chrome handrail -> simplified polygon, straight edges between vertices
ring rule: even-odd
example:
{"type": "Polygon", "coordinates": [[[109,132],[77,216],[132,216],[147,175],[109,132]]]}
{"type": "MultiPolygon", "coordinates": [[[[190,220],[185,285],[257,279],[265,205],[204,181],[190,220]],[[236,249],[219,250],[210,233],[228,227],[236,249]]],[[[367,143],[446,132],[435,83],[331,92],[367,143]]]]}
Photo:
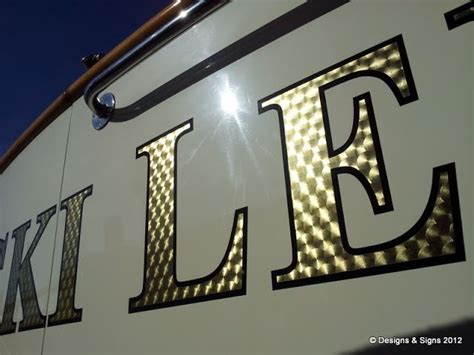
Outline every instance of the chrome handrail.
{"type": "Polygon", "coordinates": [[[193,1],[187,6],[182,6],[181,0],[176,0],[173,6],[181,6],[181,11],[173,18],[155,31],[144,40],[108,67],[91,81],[87,86],[84,93],[84,98],[86,103],[93,113],[92,124],[98,130],[104,128],[109,121],[114,121],[114,114],[116,107],[116,101],[113,93],[107,93],[99,97],[100,93],[120,76],[151,54],[154,51],[190,27],[211,11],[230,1],[228,0],[197,0],[193,1]]]}

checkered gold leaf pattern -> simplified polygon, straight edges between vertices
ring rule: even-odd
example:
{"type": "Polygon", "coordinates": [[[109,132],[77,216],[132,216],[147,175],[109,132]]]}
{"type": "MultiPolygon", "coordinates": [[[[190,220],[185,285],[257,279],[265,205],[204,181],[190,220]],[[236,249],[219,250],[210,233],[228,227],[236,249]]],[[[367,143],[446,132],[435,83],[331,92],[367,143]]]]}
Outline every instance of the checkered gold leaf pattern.
{"type": "Polygon", "coordinates": [[[178,138],[192,128],[190,122],[160,137],[137,150],[138,155],[146,155],[149,161],[147,229],[146,242],[145,279],[141,295],[131,300],[130,307],[134,309],[199,298],[240,290],[243,288],[244,236],[245,215],[241,213],[237,214],[231,238],[231,245],[219,269],[208,277],[198,280],[177,283],[175,271],[175,212],[175,189],[176,147],[178,138]]]}
{"type": "Polygon", "coordinates": [[[378,205],[382,207],[386,203],[379,170],[367,108],[367,99],[358,100],[359,118],[356,136],[352,142],[343,152],[331,157],[328,150],[327,139],[323,118],[323,110],[320,92],[320,88],[346,76],[368,71],[377,72],[385,75],[392,80],[403,97],[408,97],[410,93],[398,44],[395,41],[350,61],[323,74],[276,95],[262,102],[262,108],[276,105],[281,108],[288,165],[292,205],[296,239],[296,262],[291,271],[283,270],[276,271],[276,282],[281,283],[355,270],[455,253],[453,230],[453,218],[450,201],[449,181],[447,173],[441,174],[438,193],[433,211],[424,225],[409,239],[392,248],[375,252],[357,255],[350,254],[343,247],[331,171],[336,168],[351,167],[360,171],[370,184],[375,193],[378,205]]]}
{"type": "MultiPolygon", "coordinates": [[[[0,334],[6,334],[15,332],[16,328],[16,324],[13,320],[17,297],[18,285],[22,282],[25,289],[29,292],[29,289],[26,284],[26,280],[21,280],[20,275],[21,265],[25,239],[27,232],[31,225],[31,220],[16,229],[13,232],[12,238],[15,240],[15,244],[11,266],[6,298],[3,312],[2,321],[0,325],[0,334]]],[[[29,312],[27,308],[25,312],[29,312]]]]}
{"type": "MultiPolygon", "coordinates": [[[[20,292],[22,292],[22,297],[23,319],[20,323],[20,329],[30,329],[44,326],[45,322],[45,316],[42,315],[38,304],[38,299],[36,287],[33,278],[31,264],[24,264],[20,270],[20,277],[19,281],[20,285],[20,292]]],[[[37,221],[39,226],[35,237],[25,257],[26,260],[30,260],[31,257],[52,216],[57,212],[55,207],[46,211],[38,216],[37,221]]]]}
{"type": "Polygon", "coordinates": [[[23,255],[25,241],[31,222],[29,221],[18,228],[13,233],[13,238],[15,242],[6,300],[2,320],[0,327],[0,334],[4,334],[14,332],[16,328],[16,324],[13,319],[18,289],[20,292],[20,296],[22,308],[23,318],[19,325],[19,330],[25,330],[39,328],[45,325],[45,317],[41,312],[39,306],[37,293],[31,263],[31,258],[51,218],[56,212],[56,208],[53,207],[38,215],[37,219],[38,229],[27,252],[23,255]]]}
{"type": "Polygon", "coordinates": [[[49,317],[48,322],[49,326],[66,322],[80,321],[82,316],[82,310],[74,307],[75,295],[78,266],[78,260],[79,246],[81,235],[82,215],[84,202],[86,198],[92,195],[92,186],[89,187],[68,198],[61,203],[61,209],[67,210],[65,228],[60,275],[58,290],[58,299],[55,313],[49,317]]]}

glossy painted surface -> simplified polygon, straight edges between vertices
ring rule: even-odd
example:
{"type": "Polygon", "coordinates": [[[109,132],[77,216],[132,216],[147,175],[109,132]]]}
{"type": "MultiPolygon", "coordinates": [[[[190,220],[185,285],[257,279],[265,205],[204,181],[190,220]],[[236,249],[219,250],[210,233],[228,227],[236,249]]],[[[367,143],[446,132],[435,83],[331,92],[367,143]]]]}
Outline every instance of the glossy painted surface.
{"type": "MultiPolygon", "coordinates": [[[[1,238],[5,239],[5,233],[9,234],[4,268],[0,272],[0,306],[2,318],[5,304],[15,242],[11,232],[31,219],[31,226],[26,234],[23,255],[25,256],[34,238],[38,228],[37,216],[48,209],[57,205],[59,201],[69,124],[71,116],[71,110],[67,110],[46,130],[40,134],[37,138],[8,169],[0,178],[0,218],[1,238]]],[[[39,242],[31,258],[31,263],[40,311],[43,315],[47,313],[47,307],[54,246],[58,217],[58,210],[49,221],[39,242]]],[[[42,343],[45,329],[41,328],[0,336],[0,354],[41,354],[42,343]]],[[[22,309],[19,291],[16,298],[15,312],[13,320],[19,323],[22,319],[22,309]]]]}
{"type": "MultiPolygon", "coordinates": [[[[369,336],[401,336],[448,324],[473,316],[472,166],[472,43],[472,27],[469,23],[449,32],[443,15],[464,1],[421,1],[408,4],[391,1],[355,0],[297,29],[188,88],[128,122],[109,124],[102,132],[92,129],[89,110],[81,98],[73,107],[61,196],[46,189],[51,199],[62,200],[93,184],[93,193],[84,204],[79,252],[75,306],[82,309],[82,321],[46,328],[43,354],[318,354],[339,353],[369,346],[369,336]],[[292,254],[284,167],[277,111],[259,112],[258,101],[284,88],[402,33],[419,100],[400,106],[390,89],[377,78],[357,78],[327,91],[326,99],[334,147],[340,147],[349,137],[353,120],[353,98],[370,91],[394,211],[375,215],[361,182],[346,174],[339,178],[347,232],[351,246],[358,248],[383,243],[407,231],[420,218],[430,195],[433,167],[455,162],[467,261],[273,291],[271,273],[291,264],[292,254]],[[148,161],[136,149],[192,119],[193,129],[180,138],[176,156],[176,274],[178,282],[199,279],[214,272],[228,247],[235,210],[248,206],[246,295],[139,312],[129,313],[129,301],[143,290],[147,221],[148,161]]],[[[268,6],[268,1],[233,1],[119,78],[110,88],[121,105],[131,103],[213,53],[304,2],[277,1],[268,6]]],[[[1,203],[0,236],[50,206],[31,210],[24,205],[4,216],[7,204],[1,203]]],[[[61,227],[56,236],[49,304],[50,311],[56,309],[63,235],[61,227]]],[[[9,347],[19,346],[14,340],[22,338],[25,353],[37,354],[35,331],[1,337],[9,347]]],[[[0,195],[12,200],[7,174],[0,176],[0,195]]],[[[33,158],[23,153],[16,164],[31,164],[33,158]]],[[[65,224],[65,213],[59,213],[58,226],[65,224]]],[[[7,275],[0,270],[2,292],[7,275]]],[[[48,249],[45,234],[42,248],[48,249]]],[[[63,160],[53,163],[62,168],[63,160]]]]}

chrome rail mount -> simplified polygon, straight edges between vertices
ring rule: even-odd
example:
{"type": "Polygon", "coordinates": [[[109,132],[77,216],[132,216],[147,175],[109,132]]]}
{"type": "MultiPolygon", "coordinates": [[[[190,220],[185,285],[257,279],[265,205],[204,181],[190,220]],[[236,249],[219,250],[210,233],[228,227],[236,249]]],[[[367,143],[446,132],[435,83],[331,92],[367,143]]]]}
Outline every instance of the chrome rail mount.
{"type": "MultiPolygon", "coordinates": [[[[212,11],[230,1],[228,0],[194,0],[183,6],[184,1],[178,0],[172,6],[179,6],[177,15],[156,30],[144,40],[129,51],[92,80],[85,89],[84,98],[86,103],[93,113],[92,124],[95,129],[99,130],[105,127],[108,122],[112,122],[116,120],[117,110],[126,110],[126,107],[122,109],[117,109],[115,97],[112,93],[106,93],[99,97],[103,90],[123,74],[158,49],[193,25],[212,11]]],[[[119,121],[124,121],[129,120],[122,117],[119,121]]]]}

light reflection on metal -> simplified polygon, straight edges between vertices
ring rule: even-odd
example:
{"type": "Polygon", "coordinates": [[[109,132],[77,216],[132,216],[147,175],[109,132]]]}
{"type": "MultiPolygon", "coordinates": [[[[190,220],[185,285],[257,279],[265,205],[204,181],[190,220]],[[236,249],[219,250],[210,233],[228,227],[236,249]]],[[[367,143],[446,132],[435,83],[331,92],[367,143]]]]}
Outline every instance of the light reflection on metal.
{"type": "Polygon", "coordinates": [[[103,95],[102,95],[99,100],[101,104],[102,104],[107,108],[109,113],[105,115],[100,116],[94,113],[92,119],[92,123],[93,127],[97,130],[101,130],[106,126],[110,119],[110,117],[112,113],[115,108],[115,98],[113,94],[111,93],[107,93],[103,95]]]}
{"type": "Polygon", "coordinates": [[[187,17],[188,13],[188,11],[184,10],[183,11],[182,10],[178,16],[179,19],[183,19],[183,18],[187,17]]]}
{"type": "MultiPolygon", "coordinates": [[[[149,36],[142,42],[128,52],[91,81],[85,89],[84,96],[86,103],[96,116],[95,120],[100,128],[103,128],[107,122],[113,118],[114,110],[103,103],[99,95],[103,90],[123,74],[149,55],[153,51],[157,49],[168,41],[181,33],[195,23],[209,12],[229,1],[227,0],[196,0],[189,3],[188,7],[184,8],[173,18],[149,36]]],[[[177,6],[184,7],[181,1],[172,5],[177,6]]]]}

